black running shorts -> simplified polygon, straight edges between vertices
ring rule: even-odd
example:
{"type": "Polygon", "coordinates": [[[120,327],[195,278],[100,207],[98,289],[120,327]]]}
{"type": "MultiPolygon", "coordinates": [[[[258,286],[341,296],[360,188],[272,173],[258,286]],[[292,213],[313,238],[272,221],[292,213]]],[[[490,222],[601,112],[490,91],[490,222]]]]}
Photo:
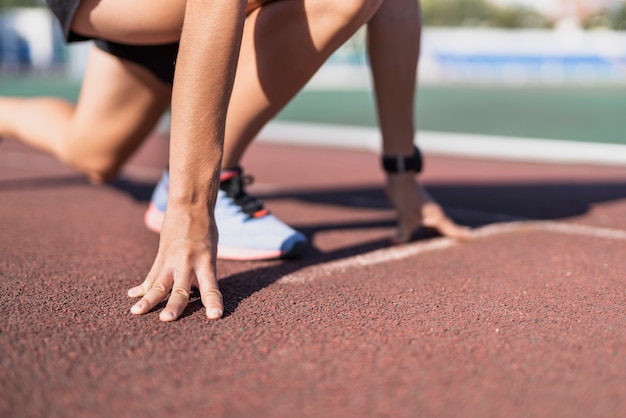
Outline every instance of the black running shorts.
{"type": "MultiPolygon", "coordinates": [[[[146,68],[150,71],[157,77],[166,83],[172,86],[174,74],[175,63],[178,51],[178,43],[165,44],[159,45],[131,45],[99,39],[94,39],[96,46],[104,51],[122,59],[134,62],[146,68]]],[[[65,38],[67,42],[82,41],[92,39],[78,34],[71,30],[72,21],[81,0],[46,0],[48,5],[59,21],[65,38]]]]}

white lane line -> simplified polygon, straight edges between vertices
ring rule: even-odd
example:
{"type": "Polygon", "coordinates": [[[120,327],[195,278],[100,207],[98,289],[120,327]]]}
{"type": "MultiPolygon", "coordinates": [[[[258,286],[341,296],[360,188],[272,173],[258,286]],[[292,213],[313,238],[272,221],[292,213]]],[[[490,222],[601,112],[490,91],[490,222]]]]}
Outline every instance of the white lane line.
{"type": "MultiPolygon", "coordinates": [[[[417,131],[414,141],[427,153],[465,157],[500,159],[526,161],[557,163],[577,163],[626,166],[626,145],[606,143],[592,143],[545,139],[423,131],[417,131]]],[[[343,125],[290,122],[271,122],[259,133],[258,140],[262,142],[321,147],[336,147],[380,152],[381,144],[379,128],[343,125]]]]}
{"type": "Polygon", "coordinates": [[[547,231],[560,233],[570,235],[580,235],[606,239],[622,240],[626,240],[626,231],[624,230],[604,228],[585,225],[551,222],[540,223],[540,228],[547,231]]]}
{"type": "MultiPolygon", "coordinates": [[[[291,274],[285,276],[278,280],[279,283],[300,283],[311,281],[337,273],[344,272],[348,270],[394,261],[406,259],[424,253],[446,249],[460,244],[463,242],[449,238],[441,237],[425,241],[421,241],[398,246],[385,248],[327,263],[313,265],[291,274]]],[[[525,231],[544,231],[568,235],[579,235],[597,238],[626,241],[626,230],[621,230],[574,224],[560,223],[549,221],[512,221],[514,222],[497,223],[478,228],[473,231],[474,240],[493,236],[525,231]]]]}
{"type": "Polygon", "coordinates": [[[412,257],[422,253],[445,249],[456,245],[456,241],[448,238],[437,238],[427,241],[423,241],[405,245],[401,247],[393,247],[377,250],[331,262],[310,266],[299,271],[282,277],[276,282],[281,283],[301,283],[314,280],[334,273],[341,272],[355,268],[370,266],[387,262],[400,260],[412,257]]]}

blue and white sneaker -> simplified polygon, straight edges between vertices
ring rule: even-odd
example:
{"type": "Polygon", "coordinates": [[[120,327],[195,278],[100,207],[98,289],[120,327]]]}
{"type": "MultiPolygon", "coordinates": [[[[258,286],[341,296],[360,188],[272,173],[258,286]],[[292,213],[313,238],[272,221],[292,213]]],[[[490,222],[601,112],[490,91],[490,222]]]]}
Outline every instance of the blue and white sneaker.
{"type": "MultiPolygon", "coordinates": [[[[243,187],[252,182],[252,177],[242,175],[242,170],[238,168],[234,170],[222,171],[220,187],[217,198],[215,209],[215,217],[219,233],[218,252],[218,258],[232,260],[263,260],[283,258],[292,258],[300,255],[308,244],[305,236],[282,222],[265,209],[261,201],[247,194],[243,187]]],[[[144,217],[144,221],[147,228],[155,232],[160,233],[167,203],[169,187],[169,172],[165,171],[153,193],[151,201],[144,217]]]]}

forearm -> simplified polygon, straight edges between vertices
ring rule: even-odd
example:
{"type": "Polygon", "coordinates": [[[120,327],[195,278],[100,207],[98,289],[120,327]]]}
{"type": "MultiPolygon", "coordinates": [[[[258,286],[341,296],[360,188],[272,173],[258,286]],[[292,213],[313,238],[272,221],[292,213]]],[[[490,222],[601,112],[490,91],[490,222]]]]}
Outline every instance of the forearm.
{"type": "Polygon", "coordinates": [[[375,89],[378,116],[383,139],[383,153],[389,155],[411,155],[413,151],[413,141],[415,129],[414,120],[414,109],[417,69],[420,48],[421,18],[418,0],[384,0],[377,12],[368,24],[368,49],[375,89]]]}
{"type": "Polygon", "coordinates": [[[170,163],[171,186],[168,208],[185,207],[212,208],[217,191],[219,171],[222,154],[226,110],[232,89],[245,13],[245,0],[214,0],[208,5],[204,0],[188,0],[186,9],[173,88],[170,163]]]}

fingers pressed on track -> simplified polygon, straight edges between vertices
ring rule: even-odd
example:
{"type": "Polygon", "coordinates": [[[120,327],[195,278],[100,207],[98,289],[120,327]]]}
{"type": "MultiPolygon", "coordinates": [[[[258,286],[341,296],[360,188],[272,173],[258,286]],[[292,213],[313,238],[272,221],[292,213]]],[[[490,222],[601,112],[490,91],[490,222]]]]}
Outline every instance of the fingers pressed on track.
{"type": "Polygon", "coordinates": [[[160,313],[159,318],[163,321],[168,322],[174,320],[180,316],[188,304],[190,296],[190,286],[188,282],[186,287],[184,283],[182,284],[175,284],[172,290],[167,304],[164,310],[160,313]]]}
{"type": "Polygon", "coordinates": [[[198,269],[196,274],[197,278],[198,286],[203,304],[206,310],[206,314],[209,319],[219,319],[223,314],[223,300],[216,277],[216,273],[207,267],[207,268],[198,269]]]}
{"type": "Polygon", "coordinates": [[[167,298],[172,285],[173,280],[169,284],[164,277],[155,281],[148,292],[131,308],[131,313],[136,314],[144,314],[150,311],[158,304],[167,298]]]}

